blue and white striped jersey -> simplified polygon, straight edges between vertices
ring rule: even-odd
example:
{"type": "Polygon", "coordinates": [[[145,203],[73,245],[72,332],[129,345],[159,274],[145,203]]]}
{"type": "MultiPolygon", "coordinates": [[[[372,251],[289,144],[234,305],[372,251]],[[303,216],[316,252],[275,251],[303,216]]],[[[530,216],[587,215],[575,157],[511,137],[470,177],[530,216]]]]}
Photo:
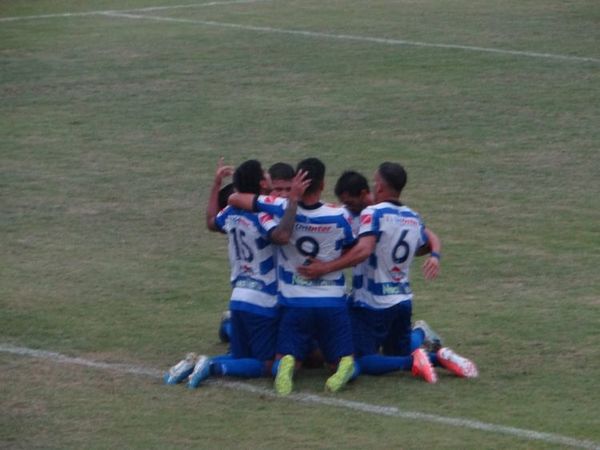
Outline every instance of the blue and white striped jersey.
{"type": "Polygon", "coordinates": [[[425,227],[419,215],[408,207],[396,202],[387,201],[365,208],[360,215],[360,223],[359,236],[375,234],[377,242],[374,252],[368,259],[361,264],[360,270],[363,280],[362,289],[356,289],[354,300],[354,305],[377,309],[387,308],[393,306],[402,301],[412,300],[412,292],[409,279],[410,267],[416,251],[428,242],[425,232],[425,227]]]}
{"type": "MultiPolygon", "coordinates": [[[[343,271],[336,271],[314,280],[308,280],[298,274],[297,267],[305,264],[310,257],[325,261],[337,259],[342,254],[342,250],[354,244],[355,239],[352,230],[349,213],[343,208],[335,205],[319,203],[308,207],[299,203],[293,232],[289,243],[279,247],[278,258],[279,302],[283,305],[301,307],[338,307],[345,304],[345,280],[343,271]]],[[[281,219],[287,205],[287,200],[268,196],[258,196],[255,202],[255,209],[266,212],[281,219]]]]}
{"type": "Polygon", "coordinates": [[[276,316],[277,288],[276,269],[274,259],[274,248],[268,238],[269,232],[276,226],[276,222],[266,213],[253,213],[228,206],[218,213],[215,222],[218,228],[228,235],[228,250],[231,269],[231,282],[233,289],[230,302],[230,309],[250,312],[261,315],[276,316]]]}
{"type": "MultiPolygon", "coordinates": [[[[366,261],[358,264],[352,268],[352,299],[363,296],[365,295],[361,293],[361,289],[366,289],[366,285],[363,274],[364,270],[364,265],[366,265],[366,261]]],[[[360,214],[356,214],[348,210],[351,220],[351,224],[354,236],[358,236],[360,227],[360,214]]]]}

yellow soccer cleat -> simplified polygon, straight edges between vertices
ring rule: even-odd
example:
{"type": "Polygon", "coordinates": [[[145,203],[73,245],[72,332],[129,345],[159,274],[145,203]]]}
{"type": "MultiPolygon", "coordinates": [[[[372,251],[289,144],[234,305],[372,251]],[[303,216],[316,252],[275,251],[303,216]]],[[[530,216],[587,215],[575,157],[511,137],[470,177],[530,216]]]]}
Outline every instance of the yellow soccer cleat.
{"type": "Polygon", "coordinates": [[[283,396],[288,395],[292,392],[293,386],[293,379],[295,364],[295,358],[291,355],[286,355],[280,360],[275,381],[275,389],[278,394],[283,396]]]}
{"type": "Polygon", "coordinates": [[[341,358],[336,372],[332,376],[327,379],[325,386],[326,390],[332,392],[336,392],[346,385],[351,378],[354,372],[355,368],[354,360],[353,356],[346,356],[341,358]]]}

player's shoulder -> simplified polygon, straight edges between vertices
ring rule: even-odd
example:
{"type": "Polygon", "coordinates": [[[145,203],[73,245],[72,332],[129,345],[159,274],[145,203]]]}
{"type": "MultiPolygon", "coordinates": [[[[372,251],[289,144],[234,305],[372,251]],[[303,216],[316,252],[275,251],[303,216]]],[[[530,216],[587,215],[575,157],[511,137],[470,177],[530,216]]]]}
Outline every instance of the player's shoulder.
{"type": "Polygon", "coordinates": [[[258,201],[264,204],[270,205],[281,206],[285,206],[287,203],[287,199],[270,194],[268,195],[259,195],[257,198],[258,201]]]}
{"type": "Polygon", "coordinates": [[[401,205],[400,209],[399,210],[403,216],[408,217],[420,218],[420,214],[408,206],[406,205],[401,205]]]}
{"type": "Polygon", "coordinates": [[[229,205],[227,205],[217,213],[217,217],[224,217],[230,214],[235,208],[229,205]]]}
{"type": "Polygon", "coordinates": [[[404,204],[397,202],[384,201],[370,206],[365,209],[369,209],[372,211],[396,213],[402,214],[413,215],[418,215],[415,211],[408,206],[404,204]]]}
{"type": "Polygon", "coordinates": [[[319,210],[319,215],[325,217],[330,217],[333,221],[347,223],[351,224],[353,217],[350,211],[344,206],[339,204],[333,203],[323,203],[319,210]]]}
{"type": "Polygon", "coordinates": [[[323,213],[327,213],[333,215],[337,214],[339,215],[343,215],[349,212],[348,211],[343,205],[331,202],[323,202],[320,209],[323,213]]]}

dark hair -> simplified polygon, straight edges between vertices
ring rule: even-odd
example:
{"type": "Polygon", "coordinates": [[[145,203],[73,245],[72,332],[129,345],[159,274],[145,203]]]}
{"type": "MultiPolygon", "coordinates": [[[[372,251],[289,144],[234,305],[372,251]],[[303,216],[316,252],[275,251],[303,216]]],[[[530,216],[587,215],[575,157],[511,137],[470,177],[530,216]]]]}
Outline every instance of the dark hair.
{"type": "Polygon", "coordinates": [[[297,168],[297,173],[299,170],[303,170],[307,172],[307,178],[311,180],[310,185],[305,189],[305,194],[311,194],[317,192],[320,188],[325,176],[325,165],[319,159],[315,158],[307,158],[298,163],[297,168]]]}
{"type": "Polygon", "coordinates": [[[241,193],[249,193],[260,194],[261,188],[260,183],[264,176],[262,167],[259,161],[255,160],[248,160],[238,166],[233,175],[233,183],[236,190],[241,193]]]}
{"type": "Polygon", "coordinates": [[[368,181],[363,175],[358,172],[351,170],[349,170],[342,173],[342,174],[338,179],[334,188],[334,192],[337,197],[345,193],[353,197],[359,196],[363,190],[369,191],[368,181]]]}
{"type": "Polygon", "coordinates": [[[295,172],[293,167],[289,164],[281,162],[279,162],[272,165],[268,170],[270,176],[272,180],[290,180],[294,178],[295,172]]]}
{"type": "Polygon", "coordinates": [[[399,195],[406,184],[407,180],[407,174],[404,168],[400,164],[389,162],[384,162],[378,167],[378,172],[381,177],[391,190],[396,191],[399,195]]]}
{"type": "Polygon", "coordinates": [[[234,187],[233,183],[229,183],[220,189],[218,193],[218,207],[221,211],[223,209],[227,206],[229,197],[234,191],[234,187]]]}

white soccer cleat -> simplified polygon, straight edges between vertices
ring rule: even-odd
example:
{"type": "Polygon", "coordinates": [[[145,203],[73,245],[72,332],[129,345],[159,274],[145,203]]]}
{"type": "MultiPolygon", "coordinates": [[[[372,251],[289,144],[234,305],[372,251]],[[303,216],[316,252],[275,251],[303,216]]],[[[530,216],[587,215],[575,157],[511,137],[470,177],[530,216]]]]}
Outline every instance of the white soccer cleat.
{"type": "Polygon", "coordinates": [[[185,358],[175,365],[171,367],[167,373],[163,377],[165,384],[172,385],[180,383],[189,376],[192,372],[198,356],[194,353],[188,353],[185,358]]]}
{"type": "Polygon", "coordinates": [[[442,339],[424,320],[419,320],[414,323],[413,329],[421,329],[424,334],[424,340],[423,345],[426,350],[433,353],[437,352],[442,346],[442,339]]]}
{"type": "Polygon", "coordinates": [[[197,388],[200,384],[210,376],[210,370],[211,360],[208,356],[202,355],[198,357],[198,359],[193,371],[189,377],[188,388],[193,389],[197,388]]]}
{"type": "Polygon", "coordinates": [[[470,378],[474,378],[478,377],[478,370],[475,364],[470,360],[457,354],[449,348],[445,347],[437,351],[437,357],[440,364],[447,369],[459,377],[470,378]]]}

